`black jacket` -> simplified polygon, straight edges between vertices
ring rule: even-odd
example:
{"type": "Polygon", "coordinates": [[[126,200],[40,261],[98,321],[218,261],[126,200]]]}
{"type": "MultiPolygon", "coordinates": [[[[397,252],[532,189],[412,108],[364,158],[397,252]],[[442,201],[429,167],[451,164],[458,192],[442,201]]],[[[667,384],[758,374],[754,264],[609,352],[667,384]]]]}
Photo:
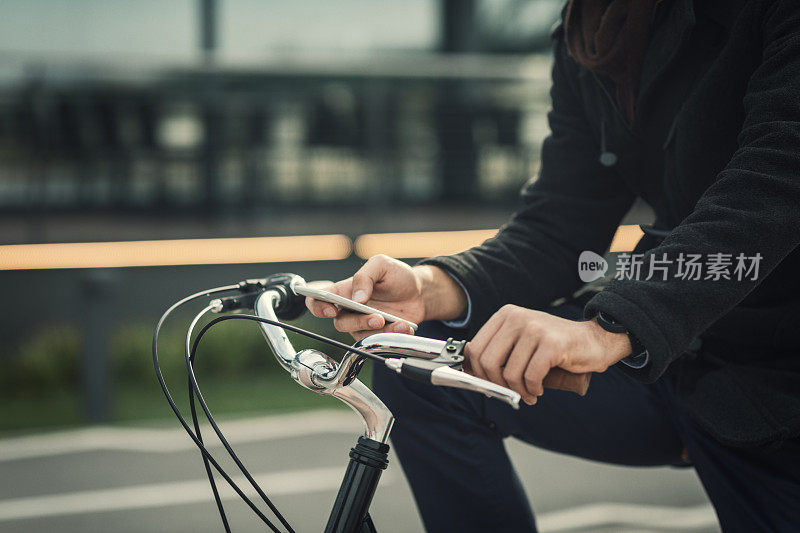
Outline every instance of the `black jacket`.
{"type": "Polygon", "coordinates": [[[543,142],[541,175],[522,189],[523,205],[495,237],[464,253],[425,260],[449,271],[464,284],[473,302],[473,332],[505,302],[539,309],[579,288],[578,255],[586,249],[602,254],[608,248],[615,229],[636,197],[642,197],[656,212],[656,227],[672,230],[661,244],[645,237],[636,249],[661,258],[664,253],[673,261],[668,279],[614,280],[585,306],[588,317],[601,309],[624,324],[650,352],[650,363],[642,370],[624,369],[636,379],[652,382],[668,372],[678,379],[684,408],[722,443],[753,446],[800,434],[800,111],[800,0],[673,0],[660,3],[646,55],[633,132],[627,127],[615,105],[610,83],[577,64],[566,52],[562,29],[555,30],[550,136],[543,142]],[[687,281],[673,278],[680,254],[762,254],[758,280],[687,281]],[[599,161],[603,136],[606,149],[619,156],[615,165],[604,167],[599,161]],[[690,358],[685,351],[698,336],[704,341],[700,356],[690,358]]]}

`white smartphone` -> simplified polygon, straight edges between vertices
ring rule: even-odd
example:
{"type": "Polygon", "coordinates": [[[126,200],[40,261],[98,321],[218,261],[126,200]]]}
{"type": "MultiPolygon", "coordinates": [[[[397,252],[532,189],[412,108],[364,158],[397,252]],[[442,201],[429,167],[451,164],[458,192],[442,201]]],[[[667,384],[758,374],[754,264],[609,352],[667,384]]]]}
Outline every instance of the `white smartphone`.
{"type": "Polygon", "coordinates": [[[296,294],[333,304],[339,307],[360,313],[367,314],[376,314],[382,316],[386,322],[403,322],[409,324],[415,332],[419,326],[411,321],[354,301],[324,290],[310,287],[306,285],[299,284],[292,287],[296,294]]]}

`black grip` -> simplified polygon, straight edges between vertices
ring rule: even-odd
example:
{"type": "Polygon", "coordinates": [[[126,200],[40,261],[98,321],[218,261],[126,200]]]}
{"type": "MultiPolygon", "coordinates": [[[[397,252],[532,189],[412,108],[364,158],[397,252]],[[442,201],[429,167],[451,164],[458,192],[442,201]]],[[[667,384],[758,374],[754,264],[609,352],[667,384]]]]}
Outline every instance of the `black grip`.
{"type": "Polygon", "coordinates": [[[280,293],[280,297],[275,308],[275,312],[277,317],[282,320],[293,320],[301,316],[306,310],[305,301],[305,297],[295,294],[291,287],[295,283],[305,283],[302,277],[295,274],[285,273],[279,273],[266,278],[265,283],[267,289],[273,289],[280,293]]]}
{"type": "Polygon", "coordinates": [[[282,294],[278,304],[275,309],[276,316],[282,320],[293,320],[301,316],[307,309],[305,305],[305,297],[296,294],[290,289],[286,289],[280,286],[279,290],[284,290],[286,294],[282,294]]]}
{"type": "Polygon", "coordinates": [[[407,378],[427,384],[431,384],[431,376],[433,368],[418,367],[406,360],[401,368],[401,375],[407,378]]]}

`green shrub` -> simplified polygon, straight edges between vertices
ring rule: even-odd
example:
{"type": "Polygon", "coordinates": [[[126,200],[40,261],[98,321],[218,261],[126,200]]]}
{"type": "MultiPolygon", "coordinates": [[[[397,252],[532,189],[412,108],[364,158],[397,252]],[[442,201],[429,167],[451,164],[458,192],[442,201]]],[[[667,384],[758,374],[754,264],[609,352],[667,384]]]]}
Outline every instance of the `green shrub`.
{"type": "Polygon", "coordinates": [[[249,375],[258,368],[259,372],[276,369],[277,365],[265,365],[264,362],[269,355],[269,349],[256,325],[239,321],[224,321],[217,324],[205,334],[197,350],[195,367],[198,375],[228,378],[249,375]]]}
{"type": "MultiPolygon", "coordinates": [[[[129,383],[140,383],[156,379],[152,359],[152,338],[154,325],[145,323],[128,323],[119,327],[112,333],[109,348],[112,363],[113,375],[117,381],[129,383]]],[[[166,329],[161,332],[159,343],[159,363],[165,376],[170,377],[182,372],[185,367],[182,349],[182,337],[179,331],[172,329],[166,329]]]]}
{"type": "Polygon", "coordinates": [[[81,335],[76,327],[67,324],[40,330],[21,342],[17,350],[4,364],[6,370],[2,373],[5,377],[4,389],[11,395],[18,392],[35,392],[52,388],[73,388],[78,380],[82,347],[81,335]]]}
{"type": "MultiPolygon", "coordinates": [[[[1,395],[12,396],[21,393],[33,395],[52,388],[79,389],[83,345],[81,332],[76,326],[63,324],[38,330],[20,343],[19,348],[3,361],[4,367],[0,375],[1,395]]],[[[237,320],[221,322],[208,331],[200,344],[197,355],[196,372],[200,382],[214,379],[227,381],[259,375],[284,372],[276,362],[257,325],[237,320]]],[[[125,384],[155,383],[151,349],[154,324],[149,322],[129,322],[116,327],[111,333],[109,344],[110,366],[114,382],[125,384]]],[[[162,371],[170,386],[184,383],[186,373],[184,354],[186,321],[178,320],[162,329],[159,345],[159,359],[162,371]]],[[[306,316],[293,323],[299,326],[349,344],[353,339],[336,331],[329,321],[306,316]]],[[[338,359],[342,351],[324,343],[291,333],[290,338],[298,350],[312,348],[328,353],[338,359]]]]}

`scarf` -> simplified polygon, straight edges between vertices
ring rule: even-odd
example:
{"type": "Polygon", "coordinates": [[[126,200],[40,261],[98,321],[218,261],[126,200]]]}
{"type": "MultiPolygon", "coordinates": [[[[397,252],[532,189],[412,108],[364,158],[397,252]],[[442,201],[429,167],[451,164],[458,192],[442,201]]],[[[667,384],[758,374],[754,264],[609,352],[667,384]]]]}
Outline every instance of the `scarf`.
{"type": "Polygon", "coordinates": [[[644,57],[650,34],[651,24],[655,8],[659,0],[569,0],[565,20],[565,39],[568,51],[577,63],[596,73],[607,76],[615,85],[617,103],[621,113],[629,126],[633,126],[635,102],[638,92],[644,57]]]}

